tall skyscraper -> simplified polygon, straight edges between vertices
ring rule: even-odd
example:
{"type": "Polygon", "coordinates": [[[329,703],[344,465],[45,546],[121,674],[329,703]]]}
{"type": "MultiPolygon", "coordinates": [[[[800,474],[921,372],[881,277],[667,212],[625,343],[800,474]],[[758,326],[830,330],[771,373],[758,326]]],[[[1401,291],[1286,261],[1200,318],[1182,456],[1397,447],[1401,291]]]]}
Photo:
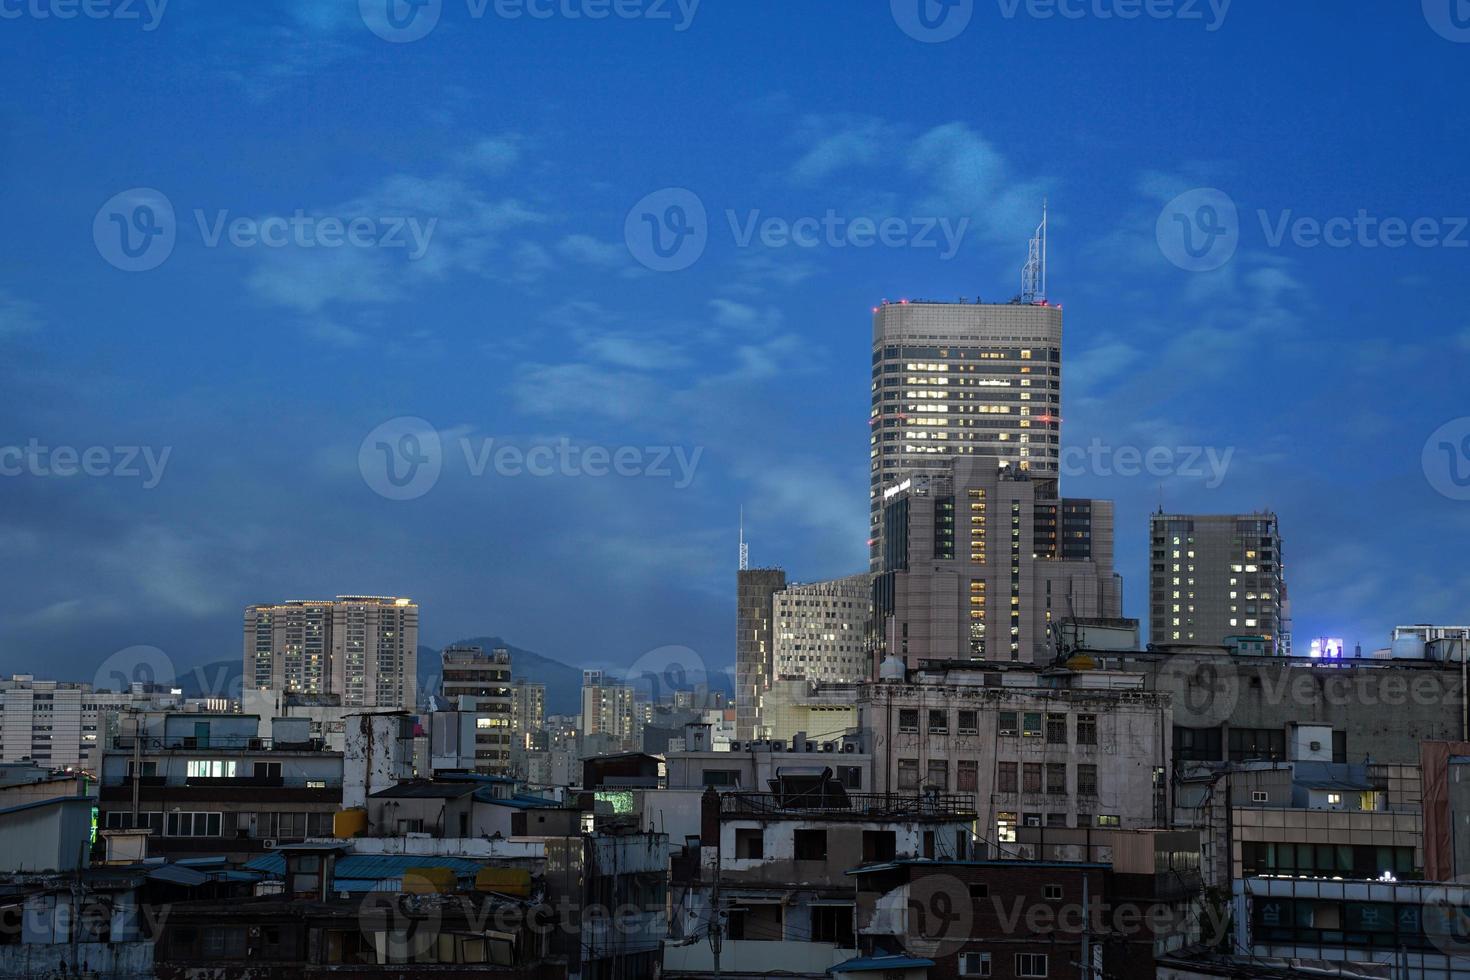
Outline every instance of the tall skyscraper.
{"type": "Polygon", "coordinates": [[[799,677],[827,683],[855,683],[872,679],[872,659],[869,644],[871,627],[872,575],[865,573],[836,580],[793,585],[773,594],[773,673],[775,678],[799,677]]]}
{"type": "Polygon", "coordinates": [[[1068,617],[1117,619],[1122,613],[1122,583],[1113,569],[1113,504],[1108,501],[1040,496],[1045,482],[996,457],[967,456],[948,459],[943,469],[912,477],[889,494],[883,513],[883,565],[874,582],[874,632],[879,660],[891,652],[914,667],[931,660],[1044,661],[1050,657],[1049,624],[1068,617]]]}
{"type": "Polygon", "coordinates": [[[475,715],[474,757],[476,771],[492,774],[504,774],[510,771],[513,722],[513,699],[511,681],[512,665],[510,651],[502,647],[487,654],[482,648],[474,646],[451,646],[441,652],[443,676],[442,693],[449,709],[470,712],[475,715]]]}
{"type": "Polygon", "coordinates": [[[736,720],[736,739],[751,740],[759,724],[760,695],[770,688],[774,673],[773,600],[775,593],[786,587],[786,575],[782,569],[753,569],[743,568],[737,571],[737,632],[735,694],[736,720]]]}
{"type": "Polygon", "coordinates": [[[334,600],[295,600],[277,604],[248,606],[244,613],[244,685],[249,689],[339,695],[344,706],[414,710],[417,703],[418,606],[409,599],[393,597],[339,596],[334,600]]]}
{"type": "Polygon", "coordinates": [[[874,311],[871,428],[871,506],[870,567],[877,572],[882,566],[882,516],[885,497],[913,477],[941,472],[948,457],[995,456],[1033,478],[1038,498],[1056,497],[1060,465],[1062,309],[1041,301],[1005,304],[914,302],[886,303],[874,311]]]}
{"type": "Polygon", "coordinates": [[[1257,636],[1266,638],[1268,650],[1280,656],[1292,649],[1284,628],[1288,615],[1283,606],[1286,594],[1281,538],[1277,516],[1271,512],[1237,515],[1179,515],[1160,512],[1151,516],[1150,593],[1150,641],[1157,644],[1222,645],[1231,636],[1257,636]]]}

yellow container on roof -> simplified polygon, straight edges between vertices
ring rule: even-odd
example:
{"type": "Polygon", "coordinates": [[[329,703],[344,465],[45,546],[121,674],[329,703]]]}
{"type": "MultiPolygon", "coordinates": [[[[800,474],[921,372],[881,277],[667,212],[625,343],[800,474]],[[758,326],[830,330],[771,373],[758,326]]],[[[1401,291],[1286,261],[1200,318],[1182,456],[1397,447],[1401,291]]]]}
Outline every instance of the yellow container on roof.
{"type": "Polygon", "coordinates": [[[368,827],[368,815],[365,809],[355,808],[338,812],[334,816],[333,836],[339,839],[348,839],[364,835],[368,827]]]}
{"type": "Polygon", "coordinates": [[[407,894],[449,894],[456,891],[458,881],[456,873],[452,868],[436,867],[425,867],[405,871],[402,882],[402,893],[407,894]]]}
{"type": "Polygon", "coordinates": [[[482,869],[476,874],[475,889],[481,892],[491,892],[516,897],[528,897],[531,893],[531,875],[528,870],[509,868],[487,868],[482,869]]]}

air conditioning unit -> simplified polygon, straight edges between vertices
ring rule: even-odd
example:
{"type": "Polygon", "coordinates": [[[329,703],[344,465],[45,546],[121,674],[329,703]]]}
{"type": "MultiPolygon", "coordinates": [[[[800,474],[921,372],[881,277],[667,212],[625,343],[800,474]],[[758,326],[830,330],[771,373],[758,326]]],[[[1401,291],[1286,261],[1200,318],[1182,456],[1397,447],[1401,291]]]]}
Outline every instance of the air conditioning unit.
{"type": "Polygon", "coordinates": [[[807,753],[814,753],[818,751],[818,745],[814,742],[806,742],[804,748],[807,753]]]}
{"type": "Polygon", "coordinates": [[[738,752],[743,750],[744,744],[739,741],[732,740],[729,744],[729,750],[732,752],[738,752]]]}
{"type": "Polygon", "coordinates": [[[856,744],[852,743],[845,743],[842,747],[841,752],[849,754],[853,754],[857,753],[858,748],[856,744]]]}
{"type": "Polygon", "coordinates": [[[769,745],[770,750],[774,752],[785,752],[785,742],[781,740],[770,740],[769,745]]]}
{"type": "Polygon", "coordinates": [[[266,850],[274,850],[277,846],[277,841],[273,839],[266,839],[263,843],[266,850]]]}
{"type": "Polygon", "coordinates": [[[835,742],[830,741],[822,743],[821,751],[825,753],[830,753],[835,752],[837,748],[837,743],[835,742]]]}

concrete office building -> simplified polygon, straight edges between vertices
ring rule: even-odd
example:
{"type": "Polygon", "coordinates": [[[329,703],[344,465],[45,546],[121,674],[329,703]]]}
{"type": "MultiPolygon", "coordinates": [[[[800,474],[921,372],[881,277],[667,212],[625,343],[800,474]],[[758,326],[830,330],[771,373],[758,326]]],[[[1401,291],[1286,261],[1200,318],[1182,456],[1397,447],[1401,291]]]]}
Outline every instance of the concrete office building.
{"type": "Polygon", "coordinates": [[[742,569],[737,572],[737,627],[735,696],[736,718],[736,739],[743,741],[751,739],[759,723],[760,698],[774,680],[774,625],[773,602],[775,593],[786,588],[786,575],[782,569],[742,569]]]}
{"type": "Polygon", "coordinates": [[[831,581],[793,585],[773,595],[773,657],[775,678],[801,678],[830,683],[855,683],[871,679],[873,666],[869,646],[872,575],[862,574],[831,581]]]}
{"type": "Polygon", "coordinates": [[[891,653],[915,668],[927,661],[976,660],[1042,662],[1052,659],[1050,624],[1065,618],[1116,619],[1122,614],[1122,582],[1113,569],[1113,504],[1109,501],[1044,497],[1044,485],[1002,459],[978,456],[949,459],[929,475],[912,477],[885,492],[881,568],[874,581],[874,642],[879,659],[891,653]]]}
{"type": "Polygon", "coordinates": [[[244,615],[243,646],[244,687],[253,689],[340,695],[344,706],[414,710],[417,699],[418,606],[407,598],[340,596],[331,601],[295,600],[279,604],[247,606],[244,615]]]}
{"type": "Polygon", "coordinates": [[[90,684],[36,679],[31,675],[13,675],[9,680],[0,680],[0,762],[31,760],[44,767],[96,769],[110,729],[115,730],[117,713],[124,710],[220,708],[220,704],[202,699],[185,699],[178,689],[161,690],[135,683],[125,692],[97,691],[90,684]]]}
{"type": "Polygon", "coordinates": [[[1268,512],[1240,515],[1186,515],[1160,513],[1151,516],[1150,595],[1150,641],[1156,644],[1222,645],[1234,636],[1258,636],[1266,638],[1268,654],[1285,655],[1291,651],[1290,638],[1282,635],[1290,612],[1284,608],[1285,586],[1281,536],[1276,515],[1268,512]]]}
{"type": "Polygon", "coordinates": [[[511,657],[508,649],[497,649],[488,654],[478,646],[451,646],[441,652],[443,673],[442,692],[449,711],[473,716],[475,770],[486,774],[504,774],[510,772],[513,716],[513,702],[511,682],[511,657]]]}
{"type": "Polygon", "coordinates": [[[873,571],[881,571],[883,510],[886,492],[915,476],[935,473],[949,456],[997,456],[1038,481],[1041,497],[1055,497],[1060,468],[1062,308],[1045,304],[1001,304],[913,302],[886,303],[874,311],[871,429],[871,511],[870,564],[873,571]]]}
{"type": "Polygon", "coordinates": [[[891,660],[883,666],[884,680],[865,686],[857,699],[861,729],[871,733],[874,750],[874,782],[877,792],[951,792],[973,796],[978,805],[983,836],[999,850],[991,857],[1013,857],[1017,828],[1151,828],[1167,826],[1169,818],[1170,698],[1145,689],[1143,675],[1114,671],[1053,669],[1046,672],[1003,664],[957,663],[906,672],[891,660]]]}

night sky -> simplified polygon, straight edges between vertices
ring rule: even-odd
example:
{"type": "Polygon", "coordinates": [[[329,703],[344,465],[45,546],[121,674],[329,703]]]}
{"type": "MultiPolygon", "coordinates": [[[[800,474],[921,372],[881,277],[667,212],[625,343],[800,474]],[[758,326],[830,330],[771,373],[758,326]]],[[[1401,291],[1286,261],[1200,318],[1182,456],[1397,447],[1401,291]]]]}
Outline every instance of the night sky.
{"type": "Polygon", "coordinates": [[[1048,2],[902,0],[617,0],[445,0],[417,10],[390,0],[116,3],[45,0],[0,0],[4,254],[0,281],[0,671],[86,681],[114,650],[153,645],[180,666],[240,656],[240,610],[246,603],[351,593],[410,595],[421,603],[425,644],[490,633],[573,664],[628,665],[658,647],[685,646],[714,668],[733,661],[737,518],[743,505],[752,561],[813,581],[866,567],[871,307],[886,298],[1010,300],[1045,198],[1051,203],[1049,298],[1064,305],[1064,493],[1114,499],[1126,614],[1146,619],[1148,512],[1279,511],[1298,646],[1321,634],[1382,647],[1398,622],[1464,623],[1470,499],[1470,273],[1466,147],[1470,36],[1452,0],[1395,3],[1159,1],[1127,20],[1128,0],[1048,2]]]}

